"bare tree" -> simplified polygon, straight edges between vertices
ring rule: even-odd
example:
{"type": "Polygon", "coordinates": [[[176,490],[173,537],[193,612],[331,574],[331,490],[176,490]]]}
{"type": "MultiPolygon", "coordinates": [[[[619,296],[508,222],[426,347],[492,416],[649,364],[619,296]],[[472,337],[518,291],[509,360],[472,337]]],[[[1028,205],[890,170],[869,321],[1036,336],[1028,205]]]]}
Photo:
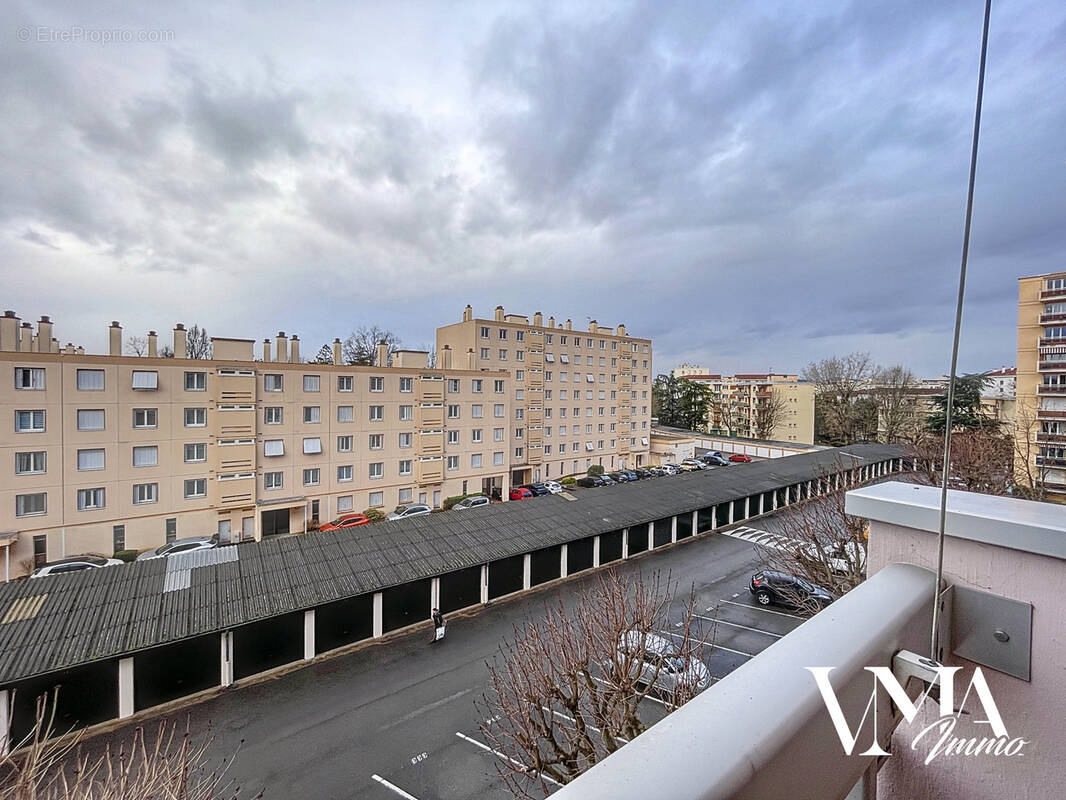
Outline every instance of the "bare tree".
{"type": "Polygon", "coordinates": [[[670,616],[676,584],[655,574],[647,583],[640,578],[625,580],[611,570],[578,600],[576,608],[568,608],[561,598],[546,607],[544,617],[514,626],[513,640],[504,643],[488,666],[490,690],[479,705],[485,719],[480,728],[496,749],[510,757],[497,765],[505,785],[518,797],[544,797],[551,782],[565,784],[647,728],[638,713],[640,700],[657,691],[672,711],[701,691],[692,663],[700,661],[709,634],[700,628],[694,590],[687,597],[675,623],[670,616]],[[666,693],[656,688],[656,682],[668,673],[676,688],[666,693]],[[671,653],[658,653],[656,644],[669,640],[671,653]],[[654,663],[653,671],[641,667],[654,663]]]}
{"type": "Polygon", "coordinates": [[[169,345],[165,345],[160,348],[158,354],[160,358],[174,358],[174,351],[169,345]]]}
{"type": "Polygon", "coordinates": [[[1036,410],[1028,403],[1018,401],[1015,419],[1009,427],[1009,435],[1013,439],[1015,494],[1026,499],[1041,501],[1047,500],[1047,492],[1044,488],[1050,469],[1037,464],[1036,456],[1040,454],[1040,447],[1037,441],[1037,434],[1045,431],[1045,426],[1037,419],[1036,410]]]}
{"type": "Polygon", "coordinates": [[[210,359],[212,356],[212,347],[210,339],[205,328],[200,328],[199,324],[194,324],[187,330],[186,343],[186,352],[185,357],[189,359],[210,359]]]}
{"type": "Polygon", "coordinates": [[[148,351],[147,337],[137,336],[131,336],[126,339],[125,348],[127,352],[135,356],[141,357],[146,355],[148,351]]]}
{"type": "MultiPolygon", "coordinates": [[[[953,432],[951,442],[951,462],[949,472],[949,488],[994,495],[1014,494],[1015,488],[1014,462],[1015,444],[1010,435],[997,430],[980,428],[953,432]]],[[[912,446],[912,455],[917,461],[920,473],[928,484],[937,486],[941,485],[944,441],[942,433],[926,432],[912,446]]]]}
{"type": "Polygon", "coordinates": [[[756,438],[765,440],[772,439],[775,429],[784,422],[788,404],[784,397],[778,392],[769,387],[767,396],[761,397],[756,402],[754,423],[756,438]]]}
{"type": "Polygon", "coordinates": [[[845,356],[828,358],[816,363],[810,363],[803,372],[803,378],[814,385],[816,393],[816,404],[820,405],[824,422],[823,438],[835,445],[845,445],[854,441],[855,416],[853,407],[856,401],[867,389],[873,367],[868,353],[856,352],[845,356]]]}
{"type": "Polygon", "coordinates": [[[914,433],[921,425],[918,415],[917,379],[911,371],[901,365],[876,369],[873,378],[874,385],[873,398],[877,408],[879,425],[879,440],[888,443],[895,443],[912,438],[914,433]]]}
{"type": "MultiPolygon", "coordinates": [[[[150,736],[142,725],[135,728],[131,739],[116,746],[108,745],[102,754],[90,755],[82,750],[83,731],[57,737],[54,726],[57,689],[51,696],[43,695],[37,699],[35,727],[23,740],[15,744],[13,753],[0,758],[0,775],[4,776],[0,790],[0,800],[120,800],[126,798],[180,798],[184,800],[239,800],[243,791],[226,778],[227,762],[222,762],[218,769],[211,769],[207,753],[211,736],[192,736],[188,721],[183,730],[164,719],[150,736]]],[[[263,797],[261,791],[252,797],[263,797]]]]}
{"type": "Polygon", "coordinates": [[[376,325],[362,326],[348,336],[342,344],[342,350],[345,362],[351,365],[374,366],[375,362],[377,345],[382,342],[386,343],[388,347],[388,360],[391,365],[393,353],[402,346],[400,339],[393,333],[376,325]]]}

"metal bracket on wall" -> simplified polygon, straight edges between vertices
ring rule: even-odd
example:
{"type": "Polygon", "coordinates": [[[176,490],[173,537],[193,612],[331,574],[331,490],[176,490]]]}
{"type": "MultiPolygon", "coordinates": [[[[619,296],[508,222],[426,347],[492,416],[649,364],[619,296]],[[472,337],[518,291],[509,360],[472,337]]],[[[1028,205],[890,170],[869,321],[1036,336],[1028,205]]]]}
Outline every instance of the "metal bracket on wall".
{"type": "Polygon", "coordinates": [[[1026,681],[1030,680],[1032,616],[1032,604],[956,585],[953,589],[951,602],[950,641],[953,654],[1026,681]]]}

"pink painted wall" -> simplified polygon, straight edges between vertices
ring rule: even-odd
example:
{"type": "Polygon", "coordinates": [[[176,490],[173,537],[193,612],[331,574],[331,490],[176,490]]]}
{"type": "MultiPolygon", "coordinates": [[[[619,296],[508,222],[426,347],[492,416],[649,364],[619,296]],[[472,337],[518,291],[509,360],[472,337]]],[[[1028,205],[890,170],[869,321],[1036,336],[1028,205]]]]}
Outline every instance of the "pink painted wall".
{"type": "MultiPolygon", "coordinates": [[[[953,583],[1033,604],[1031,679],[1029,683],[983,666],[982,670],[1010,735],[1029,740],[1018,757],[939,756],[928,766],[923,763],[929,749],[920,744],[918,750],[910,749],[914,735],[937,718],[937,705],[929,703],[910,726],[903,722],[893,737],[892,753],[879,773],[879,797],[901,800],[1046,800],[1066,797],[1066,560],[948,537],[945,543],[945,577],[953,583]]],[[[928,532],[871,520],[868,558],[870,575],[892,562],[907,562],[935,569],[937,536],[928,532]]],[[[971,698],[965,706],[973,715],[963,715],[954,732],[958,737],[993,737],[988,725],[974,723],[974,718],[983,719],[981,706],[971,698]]],[[[964,668],[955,679],[959,701],[975,665],[972,661],[948,658],[947,664],[964,668]]]]}

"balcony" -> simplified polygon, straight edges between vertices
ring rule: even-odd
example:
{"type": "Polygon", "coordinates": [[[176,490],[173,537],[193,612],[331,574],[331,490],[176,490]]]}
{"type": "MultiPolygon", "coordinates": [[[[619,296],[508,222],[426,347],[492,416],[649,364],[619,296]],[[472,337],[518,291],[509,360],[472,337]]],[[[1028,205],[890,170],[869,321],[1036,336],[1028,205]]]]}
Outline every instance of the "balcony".
{"type": "Polygon", "coordinates": [[[1066,384],[1038,384],[1038,394],[1043,395],[1056,394],[1066,394],[1066,384]]]}
{"type": "Polygon", "coordinates": [[[1062,371],[1066,371],[1066,361],[1040,361],[1038,364],[1038,370],[1042,372],[1062,371]]]}
{"type": "Polygon", "coordinates": [[[1039,346],[1043,347],[1066,346],[1066,337],[1057,337],[1055,338],[1040,338],[1038,341],[1039,346]]]}
{"type": "Polygon", "coordinates": [[[1039,455],[1035,457],[1035,462],[1036,466],[1059,468],[1066,468],[1066,458],[1053,457],[1049,456],[1041,456],[1039,455]]]}
{"type": "Polygon", "coordinates": [[[1066,410],[1037,409],[1036,414],[1038,420],[1049,420],[1066,419],[1066,410]]]}
{"type": "Polygon", "coordinates": [[[1042,313],[1039,318],[1040,324],[1045,324],[1062,322],[1066,321],[1066,313],[1042,313]]]}
{"type": "Polygon", "coordinates": [[[1066,602],[1060,588],[1066,581],[1066,517],[1057,505],[949,491],[940,641],[943,665],[958,668],[952,684],[943,683],[943,704],[921,696],[922,657],[928,654],[937,552],[938,488],[889,483],[849,492],[846,511],[869,520],[869,579],[553,795],[558,800],[643,800],[668,794],[674,800],[761,800],[765,798],[929,800],[936,798],[992,799],[1061,796],[1066,777],[1066,759],[1061,758],[1061,720],[1066,713],[1066,643],[1060,633],[1066,602]],[[970,684],[978,665],[1009,740],[1025,739],[1019,758],[990,753],[999,736],[989,726],[989,708],[970,684]],[[960,753],[929,756],[949,722],[960,753]],[[869,670],[877,666],[903,689],[893,697],[879,687],[869,670]],[[831,667],[824,694],[807,667],[831,667]],[[833,696],[841,714],[831,719],[827,704],[833,696]],[[986,740],[988,751],[973,755],[973,746],[986,740]],[[848,755],[842,740],[856,736],[848,755]],[[952,713],[961,703],[966,714],[952,713]],[[968,756],[961,752],[973,740],[968,756]]]}
{"type": "Polygon", "coordinates": [[[1066,299],[1066,288],[1059,289],[1045,289],[1040,292],[1040,300],[1047,300],[1066,299]]]}

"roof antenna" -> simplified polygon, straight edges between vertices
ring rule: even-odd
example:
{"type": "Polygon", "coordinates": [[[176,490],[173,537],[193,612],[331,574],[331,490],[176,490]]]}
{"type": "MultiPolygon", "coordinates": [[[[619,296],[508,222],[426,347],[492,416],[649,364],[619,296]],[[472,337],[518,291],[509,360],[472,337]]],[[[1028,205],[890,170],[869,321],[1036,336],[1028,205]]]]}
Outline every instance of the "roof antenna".
{"type": "Polygon", "coordinates": [[[951,361],[946,402],[943,462],[942,466],[936,578],[932,622],[930,658],[942,664],[939,637],[939,624],[943,570],[947,493],[949,480],[953,405],[965,285],[971,228],[980,125],[985,74],[991,0],[986,0],[985,4],[981,50],[973,130],[966,211],[951,361]]]}

